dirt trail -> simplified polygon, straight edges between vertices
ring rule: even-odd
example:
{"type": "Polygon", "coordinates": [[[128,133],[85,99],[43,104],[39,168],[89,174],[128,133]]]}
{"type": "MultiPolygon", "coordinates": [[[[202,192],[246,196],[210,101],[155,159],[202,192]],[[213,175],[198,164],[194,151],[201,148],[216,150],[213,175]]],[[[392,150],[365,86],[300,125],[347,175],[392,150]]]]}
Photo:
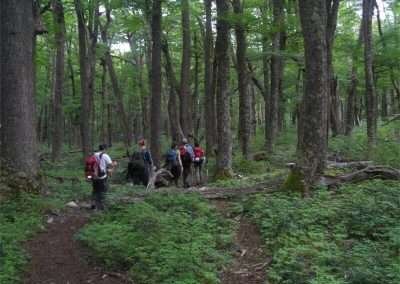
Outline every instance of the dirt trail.
{"type": "Polygon", "coordinates": [[[91,213],[85,209],[73,208],[75,209],[67,209],[59,216],[54,216],[52,221],[47,227],[45,231],[40,233],[33,239],[27,242],[26,247],[27,251],[31,258],[23,283],[26,284],[82,284],[86,283],[101,284],[114,284],[129,283],[120,276],[111,272],[112,276],[100,268],[86,262],[87,256],[84,252],[87,251],[73,237],[88,221],[91,213]]]}
{"type": "MultiPolygon", "coordinates": [[[[234,241],[234,259],[232,263],[223,273],[221,279],[221,284],[263,284],[267,283],[266,276],[266,268],[272,259],[264,253],[262,246],[262,241],[260,232],[257,226],[248,219],[242,216],[241,216],[238,222],[239,224],[234,241]]],[[[225,201],[217,201],[215,203],[217,207],[222,213],[226,213],[230,204],[225,201]]]]}

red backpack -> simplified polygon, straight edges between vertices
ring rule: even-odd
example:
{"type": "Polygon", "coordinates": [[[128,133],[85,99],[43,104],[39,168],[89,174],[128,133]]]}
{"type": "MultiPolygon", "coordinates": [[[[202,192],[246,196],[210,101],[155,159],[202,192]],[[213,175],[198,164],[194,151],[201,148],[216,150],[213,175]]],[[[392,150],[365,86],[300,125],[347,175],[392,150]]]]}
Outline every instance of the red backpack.
{"type": "Polygon", "coordinates": [[[101,171],[100,166],[100,161],[102,157],[103,153],[101,153],[98,159],[96,156],[97,155],[92,154],[94,155],[88,156],[85,160],[85,175],[87,179],[96,179],[100,177],[104,176],[105,173],[101,171]]]}
{"type": "Polygon", "coordinates": [[[194,149],[195,154],[195,158],[200,158],[200,159],[204,157],[204,150],[200,147],[195,147],[195,151],[194,149]]]}

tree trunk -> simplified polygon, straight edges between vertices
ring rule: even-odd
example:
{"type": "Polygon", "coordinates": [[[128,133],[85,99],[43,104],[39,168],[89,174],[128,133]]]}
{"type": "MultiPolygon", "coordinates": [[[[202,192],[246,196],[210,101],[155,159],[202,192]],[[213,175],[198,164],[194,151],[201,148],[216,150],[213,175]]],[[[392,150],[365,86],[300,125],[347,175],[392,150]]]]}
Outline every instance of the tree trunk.
{"type": "Polygon", "coordinates": [[[63,142],[64,117],[63,112],[62,102],[64,94],[64,75],[65,73],[64,69],[65,63],[65,30],[64,9],[61,0],[52,0],[54,24],[55,24],[55,41],[56,45],[55,78],[54,87],[53,110],[54,115],[52,145],[52,160],[55,161],[60,159],[62,150],[63,142]]]}
{"type": "Polygon", "coordinates": [[[105,25],[101,27],[101,35],[103,43],[108,47],[104,55],[107,68],[111,80],[111,84],[117,101],[117,107],[121,122],[122,122],[122,127],[124,135],[124,143],[127,150],[131,146],[132,136],[132,131],[124,105],[123,95],[120,88],[116,72],[113,63],[110,51],[110,44],[108,38],[108,28],[111,23],[111,11],[109,7],[106,7],[106,15],[107,21],[105,25]]]}
{"type": "Polygon", "coordinates": [[[229,12],[229,0],[217,0],[217,13],[218,17],[217,24],[217,36],[215,49],[218,69],[217,90],[217,104],[218,108],[217,113],[217,148],[216,177],[219,178],[230,177],[232,169],[232,148],[231,125],[230,111],[229,88],[229,37],[230,29],[228,21],[224,16],[229,12]]]}
{"type": "MultiPolygon", "coordinates": [[[[240,23],[236,23],[235,28],[237,49],[236,54],[238,79],[239,99],[239,138],[243,157],[246,159],[250,159],[250,149],[251,125],[251,96],[248,91],[249,83],[249,76],[247,68],[247,62],[246,55],[247,47],[245,27],[240,23]]],[[[233,6],[234,12],[238,18],[243,17],[243,8],[241,0],[233,0],[233,6]]]]}
{"type": "Polygon", "coordinates": [[[357,81],[358,83],[357,76],[356,68],[355,63],[353,58],[351,77],[351,81],[348,93],[347,103],[346,110],[345,131],[345,135],[350,136],[352,131],[355,124],[356,101],[357,81]]]}
{"type": "Polygon", "coordinates": [[[1,175],[7,175],[5,182],[12,188],[36,189],[32,182],[37,177],[39,165],[38,160],[38,151],[35,118],[34,82],[33,49],[34,26],[32,1],[25,0],[18,1],[2,0],[0,11],[0,53],[1,57],[0,74],[0,123],[1,127],[0,138],[0,157],[1,175]],[[23,183],[24,187],[17,187],[23,183]],[[16,178],[12,179],[14,174],[16,178]]]}
{"type": "MultiPolygon", "coordinates": [[[[329,108],[328,110],[329,114],[329,118],[328,123],[332,131],[332,135],[336,136],[342,133],[340,115],[340,99],[337,90],[337,82],[335,78],[334,70],[333,65],[333,53],[334,37],[336,29],[337,23],[337,19],[339,7],[340,0],[327,0],[326,6],[327,12],[327,29],[326,33],[327,49],[328,79],[329,85],[329,108]]],[[[326,130],[329,131],[329,128],[326,130]]]]}
{"type": "Polygon", "coordinates": [[[177,98],[180,90],[176,78],[174,69],[171,61],[171,57],[169,51],[168,41],[166,39],[162,41],[162,49],[164,54],[165,60],[165,70],[170,88],[168,104],[168,111],[170,122],[171,132],[173,141],[177,143],[181,142],[184,136],[181,126],[180,121],[180,111],[177,98]]]}
{"type": "Polygon", "coordinates": [[[304,94],[301,108],[300,123],[303,129],[299,142],[299,150],[298,148],[300,170],[303,176],[305,195],[308,195],[309,189],[317,182],[325,167],[327,148],[327,125],[328,115],[327,111],[329,90],[328,81],[327,43],[326,39],[327,25],[327,15],[326,2],[317,0],[299,0],[299,8],[302,30],[304,39],[305,57],[305,65],[306,69],[304,94]]]}
{"type": "Polygon", "coordinates": [[[195,58],[194,73],[194,89],[193,93],[192,110],[192,118],[194,131],[194,135],[195,139],[198,139],[199,135],[200,125],[202,113],[201,112],[201,108],[199,92],[199,85],[200,63],[200,48],[197,33],[195,33],[194,38],[195,58]]]}
{"type": "Polygon", "coordinates": [[[190,84],[191,76],[190,72],[191,60],[191,46],[190,23],[190,15],[189,0],[181,0],[182,22],[182,56],[181,75],[180,102],[180,120],[183,132],[186,137],[193,134],[193,125],[191,113],[192,113],[192,104],[190,88],[190,84]]]}
{"type": "Polygon", "coordinates": [[[204,41],[204,91],[205,95],[204,106],[204,115],[205,127],[206,145],[207,155],[210,156],[214,155],[213,150],[215,145],[216,139],[215,139],[217,131],[216,128],[216,118],[215,91],[212,86],[213,76],[213,64],[212,60],[213,46],[212,23],[211,0],[204,0],[205,11],[206,17],[206,29],[204,41]]]}
{"type": "Polygon", "coordinates": [[[266,146],[268,152],[272,152],[274,143],[278,132],[278,113],[279,109],[280,93],[280,83],[282,79],[282,64],[283,66],[282,58],[279,54],[281,50],[281,29],[283,25],[283,0],[272,0],[273,8],[273,22],[274,32],[273,36],[272,45],[273,54],[271,58],[271,90],[269,103],[268,107],[268,120],[267,124],[269,125],[266,129],[266,146]]]}
{"type": "Polygon", "coordinates": [[[150,117],[151,121],[151,141],[150,146],[154,162],[156,166],[160,167],[161,154],[160,150],[161,146],[160,136],[161,126],[161,102],[162,104],[161,95],[162,80],[161,73],[161,4],[162,0],[153,0],[152,11],[152,20],[151,24],[152,34],[152,43],[151,86],[151,113],[150,117]]]}
{"type": "Polygon", "coordinates": [[[366,89],[365,94],[366,102],[367,128],[368,144],[370,148],[376,145],[377,125],[376,102],[376,95],[374,82],[373,65],[373,54],[372,31],[372,26],[373,8],[374,0],[363,0],[363,30],[364,50],[365,72],[365,83],[366,89]]]}
{"type": "Polygon", "coordinates": [[[81,118],[80,116],[81,131],[82,147],[83,155],[86,156],[92,151],[92,132],[93,126],[91,122],[92,120],[92,108],[94,89],[95,55],[97,40],[98,16],[97,9],[98,11],[98,2],[94,1],[90,10],[95,16],[94,22],[92,25],[88,24],[89,27],[86,26],[86,22],[81,0],[74,0],[75,8],[78,21],[79,57],[80,62],[81,94],[81,118]]]}
{"type": "MultiPolygon", "coordinates": [[[[263,87],[264,109],[265,109],[264,114],[265,128],[264,126],[265,146],[267,150],[270,146],[269,138],[270,124],[270,98],[271,94],[270,83],[270,70],[269,58],[267,54],[269,49],[268,38],[268,33],[264,32],[263,35],[262,45],[262,49],[264,54],[263,59],[263,87]]],[[[266,31],[268,28],[269,23],[266,17],[268,6],[269,1],[265,1],[265,7],[260,11],[264,15],[263,20],[263,27],[264,31],[266,31]]]]}

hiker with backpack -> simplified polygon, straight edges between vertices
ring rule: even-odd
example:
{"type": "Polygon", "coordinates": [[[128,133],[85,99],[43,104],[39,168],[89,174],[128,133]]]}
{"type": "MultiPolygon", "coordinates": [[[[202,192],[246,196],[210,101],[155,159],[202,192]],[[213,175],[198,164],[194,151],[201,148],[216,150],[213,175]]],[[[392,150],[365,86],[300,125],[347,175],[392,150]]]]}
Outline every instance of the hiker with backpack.
{"type": "Polygon", "coordinates": [[[92,204],[91,209],[104,210],[104,205],[105,195],[107,191],[108,187],[107,180],[108,176],[116,165],[116,163],[112,161],[110,157],[106,152],[106,146],[106,144],[99,145],[98,151],[86,159],[85,164],[85,172],[87,180],[92,181],[92,204]]]}
{"type": "Polygon", "coordinates": [[[182,172],[182,163],[180,155],[180,151],[179,151],[177,146],[176,143],[172,143],[171,147],[166,154],[166,162],[164,166],[173,176],[172,181],[174,181],[175,185],[178,186],[178,184],[179,178],[182,172]]]}
{"type": "Polygon", "coordinates": [[[139,151],[135,151],[130,158],[130,161],[128,165],[128,169],[127,178],[131,180],[135,184],[142,184],[146,187],[153,169],[153,162],[150,151],[147,149],[145,140],[141,139],[138,143],[139,151]]]}
{"type": "Polygon", "coordinates": [[[196,182],[197,185],[201,184],[203,179],[202,178],[202,167],[205,160],[205,153],[203,149],[200,146],[198,142],[195,143],[194,156],[194,166],[196,182]]]}
{"type": "Polygon", "coordinates": [[[182,162],[183,170],[183,184],[185,188],[191,187],[188,181],[188,179],[191,174],[191,169],[192,163],[194,159],[194,151],[192,145],[189,144],[187,139],[185,138],[184,138],[179,148],[180,156],[182,162]]]}

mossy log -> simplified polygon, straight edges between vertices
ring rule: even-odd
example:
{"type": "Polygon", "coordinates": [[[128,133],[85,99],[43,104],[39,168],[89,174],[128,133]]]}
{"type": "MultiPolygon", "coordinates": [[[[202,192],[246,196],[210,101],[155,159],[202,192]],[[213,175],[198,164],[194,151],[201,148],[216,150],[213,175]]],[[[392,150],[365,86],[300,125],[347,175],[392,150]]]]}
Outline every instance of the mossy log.
{"type": "Polygon", "coordinates": [[[338,176],[323,176],[321,179],[320,184],[324,186],[332,187],[336,187],[346,183],[357,183],[362,181],[374,179],[395,180],[400,180],[400,170],[389,167],[381,166],[368,166],[370,167],[350,173],[338,176]]]}

